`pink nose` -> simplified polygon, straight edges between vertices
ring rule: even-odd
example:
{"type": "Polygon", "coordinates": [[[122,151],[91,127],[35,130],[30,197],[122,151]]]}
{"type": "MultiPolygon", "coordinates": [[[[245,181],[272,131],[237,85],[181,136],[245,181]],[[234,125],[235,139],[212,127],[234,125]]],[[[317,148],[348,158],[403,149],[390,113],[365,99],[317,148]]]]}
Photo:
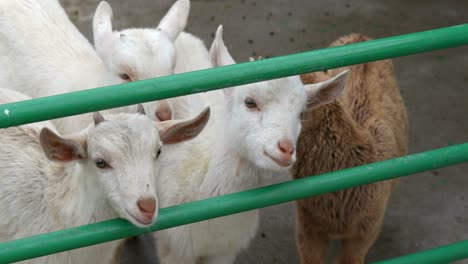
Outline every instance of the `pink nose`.
{"type": "Polygon", "coordinates": [[[161,121],[165,121],[173,119],[172,118],[172,112],[169,104],[167,100],[161,100],[163,101],[159,101],[159,104],[157,109],[155,113],[156,117],[161,121]]]}
{"type": "Polygon", "coordinates": [[[155,113],[156,117],[161,121],[164,121],[171,120],[172,117],[172,113],[170,109],[164,107],[160,107],[155,113]]]}
{"type": "Polygon", "coordinates": [[[282,139],[278,141],[278,147],[282,154],[284,160],[291,160],[292,158],[292,154],[294,153],[295,149],[293,144],[291,140],[287,139],[282,139]]]}
{"type": "Polygon", "coordinates": [[[151,217],[154,215],[156,208],[156,200],[153,198],[144,198],[146,199],[141,199],[137,201],[138,208],[139,208],[142,213],[146,216],[151,217]]]}

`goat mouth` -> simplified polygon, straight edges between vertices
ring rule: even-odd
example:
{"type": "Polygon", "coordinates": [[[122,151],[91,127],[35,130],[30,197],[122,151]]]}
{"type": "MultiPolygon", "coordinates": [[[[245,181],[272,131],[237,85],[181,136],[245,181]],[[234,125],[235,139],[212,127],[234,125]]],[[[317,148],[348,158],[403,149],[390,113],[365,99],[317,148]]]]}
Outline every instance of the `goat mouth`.
{"type": "Polygon", "coordinates": [[[148,220],[146,220],[139,218],[134,215],[127,209],[125,209],[128,214],[135,220],[139,223],[146,226],[152,224],[153,220],[153,218],[148,218],[148,220]]]}
{"type": "Polygon", "coordinates": [[[288,161],[283,161],[275,158],[272,156],[266,151],[264,151],[264,155],[266,155],[268,157],[274,162],[278,165],[282,167],[289,167],[292,163],[291,161],[287,162],[288,161]]]}

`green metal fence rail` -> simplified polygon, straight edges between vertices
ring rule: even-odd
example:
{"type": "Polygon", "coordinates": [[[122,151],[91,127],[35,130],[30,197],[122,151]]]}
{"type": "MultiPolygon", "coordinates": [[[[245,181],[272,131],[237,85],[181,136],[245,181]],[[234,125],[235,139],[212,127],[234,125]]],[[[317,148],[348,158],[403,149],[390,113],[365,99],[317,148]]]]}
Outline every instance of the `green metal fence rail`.
{"type": "Polygon", "coordinates": [[[2,243],[0,245],[0,263],[9,263],[86,246],[173,227],[272,205],[291,201],[307,197],[380,181],[452,165],[468,161],[468,143],[457,145],[366,165],[297,180],[212,198],[161,209],[156,224],[147,228],[139,228],[122,219],[117,219],[49,233],[2,243]]]}
{"type": "Polygon", "coordinates": [[[376,262],[375,264],[444,264],[453,262],[461,259],[468,258],[468,240],[463,241],[427,250],[422,251],[412,254],[400,257],[393,259],[376,262]]]}
{"type": "MultiPolygon", "coordinates": [[[[324,49],[234,65],[112,86],[0,105],[0,129],[12,126],[67,116],[206,91],[320,70],[396,57],[468,44],[468,24],[399,36],[338,47],[324,49]]],[[[437,168],[453,165],[468,161],[468,143],[448,147],[321,175],[264,187],[161,209],[156,225],[146,228],[139,228],[122,219],[116,219],[6,242],[0,243],[0,263],[9,263],[47,255],[145,233],[259,208],[365,184],[390,179],[437,168]]],[[[468,250],[464,253],[461,249],[467,242],[461,242],[456,244],[418,253],[381,263],[421,263],[426,259],[454,260],[468,257],[468,250]]]]}
{"type": "Polygon", "coordinates": [[[396,57],[468,44],[468,24],[461,25],[381,39],[337,47],[323,49],[251,62],[169,76],[153,79],[95,89],[35,99],[22,102],[13,103],[0,106],[0,128],[84,113],[173,97],[254,82],[338,67],[396,57]]]}

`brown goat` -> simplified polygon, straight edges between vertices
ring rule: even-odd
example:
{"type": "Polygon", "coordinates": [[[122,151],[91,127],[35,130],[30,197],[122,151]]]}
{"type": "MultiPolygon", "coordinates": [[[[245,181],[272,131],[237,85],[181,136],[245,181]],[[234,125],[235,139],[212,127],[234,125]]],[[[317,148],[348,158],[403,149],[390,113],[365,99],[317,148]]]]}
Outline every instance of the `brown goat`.
{"type": "MultiPolygon", "coordinates": [[[[315,94],[318,103],[310,106],[303,116],[303,129],[298,141],[297,150],[297,161],[291,172],[295,179],[325,173],[405,155],[407,151],[407,115],[394,74],[393,65],[389,59],[350,67],[301,75],[304,83],[315,83],[330,79],[349,68],[348,79],[340,85],[345,87],[338,97],[334,86],[324,90],[319,94],[315,94]],[[334,97],[326,102],[320,102],[323,98],[334,97]]],[[[341,239],[341,250],[337,258],[337,263],[363,263],[367,253],[379,234],[384,217],[385,209],[396,180],[390,180],[326,194],[297,201],[297,241],[302,263],[325,263],[329,241],[333,239],[341,239]]],[[[370,40],[366,37],[355,33],[336,40],[331,46],[337,46],[370,40]]]]}

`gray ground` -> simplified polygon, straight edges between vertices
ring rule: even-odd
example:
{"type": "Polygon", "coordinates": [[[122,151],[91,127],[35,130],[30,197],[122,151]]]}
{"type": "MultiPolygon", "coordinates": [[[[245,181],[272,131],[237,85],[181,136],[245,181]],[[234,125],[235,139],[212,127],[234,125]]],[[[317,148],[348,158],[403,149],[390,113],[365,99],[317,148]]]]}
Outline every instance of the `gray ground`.
{"type": "MultiPolygon", "coordinates": [[[[459,0],[412,0],[354,0],[303,1],[295,0],[219,0],[192,0],[192,9],[187,31],[198,35],[209,45],[213,38],[216,27],[221,22],[224,26],[224,39],[233,56],[239,61],[245,61],[251,55],[275,56],[324,47],[339,36],[352,32],[359,32],[375,38],[379,38],[459,24],[467,22],[468,2],[459,0]]],[[[468,195],[465,191],[468,185],[468,167],[466,164],[414,175],[403,179],[389,205],[386,221],[381,236],[369,253],[368,260],[373,261],[402,255],[468,238],[468,195]]],[[[408,108],[410,121],[410,152],[414,153],[468,141],[468,123],[467,119],[468,101],[468,47],[452,49],[395,59],[397,74],[403,95],[408,108]]],[[[262,210],[262,223],[257,237],[250,247],[241,254],[236,263],[298,263],[294,237],[294,207],[289,203],[262,210]]],[[[173,1],[165,0],[108,0],[114,9],[114,27],[154,27],[173,1]]],[[[86,36],[91,37],[91,17],[99,0],[61,0],[70,16],[86,36]]],[[[129,244],[125,253],[125,263],[156,263],[153,253],[145,249],[152,247],[149,239],[141,238],[129,244]]]]}

